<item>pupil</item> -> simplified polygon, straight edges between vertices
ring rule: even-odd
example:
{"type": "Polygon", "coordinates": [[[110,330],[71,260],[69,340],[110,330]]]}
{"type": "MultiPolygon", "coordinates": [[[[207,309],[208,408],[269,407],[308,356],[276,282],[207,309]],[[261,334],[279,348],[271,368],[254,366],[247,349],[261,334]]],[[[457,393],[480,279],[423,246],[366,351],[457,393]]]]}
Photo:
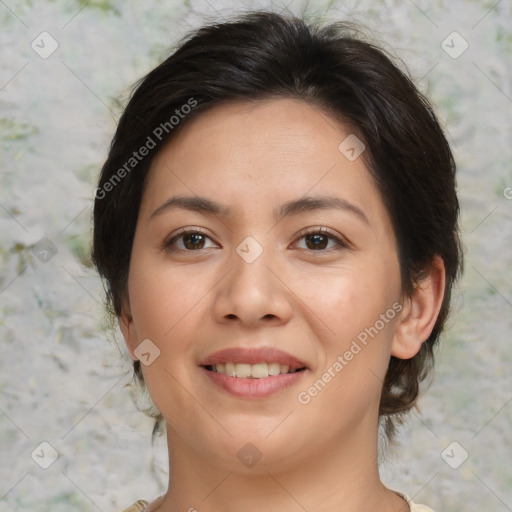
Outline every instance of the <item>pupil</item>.
{"type": "Polygon", "coordinates": [[[203,235],[195,233],[194,233],[187,235],[185,238],[185,244],[187,248],[191,248],[190,245],[193,248],[197,248],[196,245],[201,243],[203,241],[202,239],[203,235]],[[191,244],[187,243],[188,240],[192,240],[191,244]]]}
{"type": "Polygon", "coordinates": [[[309,247],[309,244],[307,244],[309,249],[310,248],[314,248],[318,249],[318,248],[322,249],[325,248],[326,244],[325,243],[322,244],[320,240],[320,245],[315,242],[318,242],[320,238],[324,240],[324,243],[328,238],[323,235],[319,234],[315,234],[313,235],[309,235],[306,240],[315,240],[312,247],[309,247]]]}

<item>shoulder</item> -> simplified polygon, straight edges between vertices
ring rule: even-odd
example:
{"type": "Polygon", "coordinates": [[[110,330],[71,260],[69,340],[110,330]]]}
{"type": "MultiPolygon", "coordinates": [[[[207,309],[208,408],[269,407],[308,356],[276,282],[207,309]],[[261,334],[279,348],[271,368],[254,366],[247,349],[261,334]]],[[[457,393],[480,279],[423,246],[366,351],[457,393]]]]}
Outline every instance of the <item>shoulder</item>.
{"type": "Polygon", "coordinates": [[[411,503],[410,505],[411,507],[411,512],[434,512],[433,509],[430,508],[424,505],[411,503]]]}
{"type": "MultiPolygon", "coordinates": [[[[432,509],[424,505],[418,504],[413,503],[407,496],[400,493],[401,496],[404,497],[410,506],[410,512],[434,512],[432,509]]],[[[143,512],[147,505],[147,502],[143,500],[139,500],[128,508],[122,512],[143,512]]]]}
{"type": "Polygon", "coordinates": [[[410,503],[411,511],[412,512],[434,512],[432,509],[424,505],[418,504],[410,503]]]}
{"type": "Polygon", "coordinates": [[[408,503],[410,508],[410,512],[435,512],[434,510],[424,505],[420,504],[415,504],[409,496],[401,492],[393,491],[400,496],[408,503]]]}
{"type": "Polygon", "coordinates": [[[143,500],[139,500],[131,506],[123,510],[123,512],[143,512],[147,506],[147,502],[143,500]]]}

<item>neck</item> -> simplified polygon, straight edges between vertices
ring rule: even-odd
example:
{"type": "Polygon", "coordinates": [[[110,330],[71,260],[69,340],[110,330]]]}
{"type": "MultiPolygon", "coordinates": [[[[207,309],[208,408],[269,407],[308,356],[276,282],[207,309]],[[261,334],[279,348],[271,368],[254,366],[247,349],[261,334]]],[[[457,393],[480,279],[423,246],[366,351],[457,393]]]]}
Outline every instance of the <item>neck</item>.
{"type": "Polygon", "coordinates": [[[382,512],[407,512],[409,508],[403,499],[385,487],[379,477],[377,458],[377,421],[369,422],[366,426],[356,429],[347,436],[343,435],[343,443],[337,439],[326,445],[325,450],[302,459],[301,463],[291,465],[287,468],[269,465],[258,468],[258,463],[248,472],[242,473],[236,468],[219,467],[214,461],[208,460],[176,434],[169,425],[167,431],[170,466],[168,492],[158,503],[157,512],[197,511],[204,512],[217,512],[221,510],[243,510],[247,512],[255,512],[263,510],[270,512],[294,511],[329,512],[366,512],[373,509],[382,512]]]}

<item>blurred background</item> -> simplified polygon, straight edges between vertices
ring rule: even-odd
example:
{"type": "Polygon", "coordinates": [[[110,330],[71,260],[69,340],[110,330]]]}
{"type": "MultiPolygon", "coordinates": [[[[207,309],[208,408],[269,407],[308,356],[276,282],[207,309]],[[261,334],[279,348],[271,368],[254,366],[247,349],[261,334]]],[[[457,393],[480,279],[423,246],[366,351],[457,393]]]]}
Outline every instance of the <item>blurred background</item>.
{"type": "Polygon", "coordinates": [[[462,233],[466,252],[466,272],[454,294],[454,309],[438,353],[434,382],[400,432],[397,445],[387,452],[381,471],[386,484],[441,512],[512,512],[512,136],[512,0],[353,0],[271,1],[160,0],[80,0],[58,1],[0,0],[0,511],[54,512],[119,511],[139,498],[152,499],[166,490],[167,455],[163,437],[151,445],[152,420],[137,410],[131,390],[132,367],[116,328],[112,328],[103,310],[103,288],[90,263],[91,218],[95,184],[122,108],[134,83],[163,59],[180,37],[200,24],[259,7],[330,20],[347,19],[365,24],[377,41],[405,63],[418,87],[433,100],[457,158],[462,233]]]}

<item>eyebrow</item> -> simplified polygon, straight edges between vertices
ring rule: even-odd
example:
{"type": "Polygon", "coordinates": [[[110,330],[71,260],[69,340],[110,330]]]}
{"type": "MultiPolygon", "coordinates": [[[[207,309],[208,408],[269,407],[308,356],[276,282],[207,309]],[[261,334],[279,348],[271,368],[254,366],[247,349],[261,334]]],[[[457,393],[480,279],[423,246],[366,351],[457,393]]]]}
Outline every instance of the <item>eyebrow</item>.
{"type": "MultiPolygon", "coordinates": [[[[370,224],[364,212],[357,206],[344,199],[338,197],[321,195],[323,196],[307,196],[296,200],[292,200],[284,203],[273,211],[274,218],[283,218],[289,216],[297,215],[301,213],[321,210],[336,209],[346,211],[353,214],[362,221],[368,225],[370,224]]],[[[180,208],[206,215],[225,217],[232,215],[233,211],[228,207],[205,197],[199,196],[175,196],[168,199],[151,214],[150,219],[155,217],[175,208],[180,208]]]]}

